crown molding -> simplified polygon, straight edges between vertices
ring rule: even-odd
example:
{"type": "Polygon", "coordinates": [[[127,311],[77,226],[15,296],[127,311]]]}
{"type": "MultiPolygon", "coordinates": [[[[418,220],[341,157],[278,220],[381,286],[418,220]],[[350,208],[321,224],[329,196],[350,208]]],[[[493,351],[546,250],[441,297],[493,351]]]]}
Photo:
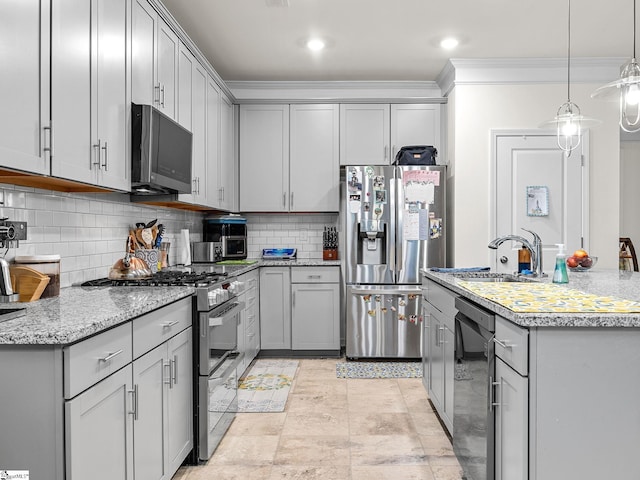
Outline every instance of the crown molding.
{"type": "Polygon", "coordinates": [[[273,103],[318,102],[322,103],[339,102],[351,102],[355,103],[376,101],[395,102],[445,103],[438,85],[433,81],[275,81],[226,81],[227,85],[239,103],[254,103],[258,102],[273,103]]]}
{"type": "MultiPolygon", "coordinates": [[[[541,84],[562,83],[567,82],[567,58],[514,58],[492,59],[454,59],[449,60],[435,81],[442,91],[443,96],[447,96],[456,85],[476,85],[541,84]]],[[[571,59],[571,67],[570,71],[572,83],[587,83],[604,84],[618,78],[621,66],[630,59],[622,57],[580,57],[571,59]]]]}

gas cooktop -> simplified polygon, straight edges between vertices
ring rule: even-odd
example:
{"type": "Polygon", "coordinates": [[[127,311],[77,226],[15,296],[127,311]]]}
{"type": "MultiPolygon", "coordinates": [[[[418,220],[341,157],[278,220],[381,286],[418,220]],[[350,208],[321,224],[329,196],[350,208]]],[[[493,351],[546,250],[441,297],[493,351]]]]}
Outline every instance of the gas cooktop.
{"type": "Polygon", "coordinates": [[[182,286],[207,287],[225,279],[228,273],[212,272],[188,272],[176,270],[169,270],[155,273],[151,277],[145,278],[112,280],[108,278],[104,278],[88,281],[80,285],[86,287],[101,286],[182,286]]]}

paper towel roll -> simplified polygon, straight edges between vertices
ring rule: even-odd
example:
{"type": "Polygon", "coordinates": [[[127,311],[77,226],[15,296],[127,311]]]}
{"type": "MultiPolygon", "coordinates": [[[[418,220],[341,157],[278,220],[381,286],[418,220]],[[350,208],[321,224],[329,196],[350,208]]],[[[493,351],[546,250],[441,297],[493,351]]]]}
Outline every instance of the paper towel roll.
{"type": "Polygon", "coordinates": [[[191,265],[191,250],[189,230],[187,229],[182,229],[180,233],[180,237],[178,257],[178,264],[182,264],[186,266],[191,265]]]}

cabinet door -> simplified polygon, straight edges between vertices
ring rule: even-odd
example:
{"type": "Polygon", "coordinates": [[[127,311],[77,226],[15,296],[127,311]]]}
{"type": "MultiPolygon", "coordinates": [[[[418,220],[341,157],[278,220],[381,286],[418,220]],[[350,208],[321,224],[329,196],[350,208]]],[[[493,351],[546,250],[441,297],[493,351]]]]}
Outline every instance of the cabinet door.
{"type": "Polygon", "coordinates": [[[92,36],[91,2],[84,0],[53,1],[52,8],[52,31],[51,96],[54,149],[52,155],[51,175],[68,178],[86,183],[95,183],[97,166],[92,163],[98,161],[99,149],[92,149],[91,110],[92,84],[91,80],[92,50],[96,38],[92,36]]]}
{"type": "Polygon", "coordinates": [[[398,150],[403,146],[420,145],[431,145],[440,148],[440,105],[426,104],[398,104],[396,105],[391,105],[391,160],[393,161],[398,150]]]}
{"type": "Polygon", "coordinates": [[[386,104],[340,104],[340,165],[390,165],[390,106],[386,104]]]}
{"type": "Polygon", "coordinates": [[[132,368],[128,365],[65,404],[66,480],[93,480],[133,479],[133,418],[130,392],[132,388],[132,368]]]}
{"type": "Polygon", "coordinates": [[[340,350],[339,295],[339,284],[292,284],[292,349],[297,350],[340,350]]]}
{"type": "Polygon", "coordinates": [[[519,375],[498,357],[496,357],[496,380],[497,384],[495,403],[497,403],[495,419],[496,442],[495,453],[495,480],[525,480],[529,478],[528,473],[528,378],[519,375]]]}
{"type": "Polygon", "coordinates": [[[289,192],[290,211],[303,212],[339,211],[339,108],[337,104],[324,104],[322,105],[290,105],[290,165],[289,192]]]}
{"type": "Polygon", "coordinates": [[[445,324],[441,330],[442,334],[443,365],[444,369],[443,375],[444,383],[444,401],[443,406],[444,416],[443,420],[450,430],[452,429],[454,406],[454,400],[455,350],[455,333],[445,324]]]}
{"type": "Polygon", "coordinates": [[[167,441],[168,479],[176,472],[193,446],[193,409],[192,393],[193,389],[192,366],[192,329],[188,328],[167,342],[168,360],[171,372],[171,381],[168,386],[167,407],[167,426],[168,436],[167,441]]]}
{"type": "Polygon", "coordinates": [[[430,373],[431,365],[430,337],[432,329],[431,320],[428,309],[426,305],[427,304],[426,295],[424,295],[422,302],[423,331],[422,346],[422,362],[423,372],[422,379],[423,385],[427,391],[431,391],[431,377],[430,373]]]}
{"type": "Polygon", "coordinates": [[[92,145],[99,145],[99,155],[97,169],[97,185],[125,191],[130,191],[130,185],[128,137],[130,102],[127,91],[127,26],[129,2],[125,0],[94,0],[92,7],[96,13],[92,16],[94,32],[92,47],[92,145]]]}
{"type": "Polygon", "coordinates": [[[157,23],[158,19],[155,11],[146,0],[134,0],[132,8],[132,31],[131,64],[131,94],[133,103],[157,106],[156,99],[155,79],[157,50],[156,37],[157,23]]]}
{"type": "Polygon", "coordinates": [[[221,208],[220,171],[220,143],[219,139],[220,133],[220,89],[213,78],[207,73],[206,102],[206,135],[207,139],[206,150],[206,205],[212,207],[217,208],[221,208]]]}
{"type": "Polygon", "coordinates": [[[157,81],[156,88],[158,91],[156,95],[158,100],[157,106],[163,113],[173,119],[176,119],[176,100],[178,65],[178,55],[180,43],[178,37],[162,18],[158,17],[156,39],[157,37],[157,81]]]}
{"type": "Polygon", "coordinates": [[[45,127],[49,126],[50,111],[49,107],[50,89],[50,0],[22,0],[18,2],[0,2],[0,64],[4,66],[3,73],[0,77],[0,103],[2,110],[0,117],[0,159],[1,166],[42,174],[49,174],[49,159],[45,149],[45,127]]]}
{"type": "Polygon", "coordinates": [[[234,146],[234,106],[224,93],[221,97],[220,108],[220,193],[220,205],[221,209],[229,211],[237,211],[237,191],[236,160],[234,146]]]}
{"type": "Polygon", "coordinates": [[[137,413],[134,417],[134,436],[135,478],[142,478],[152,480],[164,479],[167,474],[164,462],[164,433],[165,425],[164,421],[165,385],[169,377],[168,367],[165,367],[166,345],[162,344],[133,362],[133,380],[134,388],[137,392],[137,413]]]}
{"type": "Polygon", "coordinates": [[[444,362],[443,333],[445,328],[443,324],[437,317],[433,307],[430,307],[429,341],[430,363],[430,376],[431,378],[429,394],[432,401],[441,414],[444,409],[444,362]]]}
{"type": "Polygon", "coordinates": [[[290,271],[289,267],[269,267],[260,269],[260,330],[261,346],[262,350],[273,349],[291,349],[291,332],[290,271]]]}
{"type": "Polygon", "coordinates": [[[180,125],[190,131],[192,130],[193,86],[193,72],[196,60],[189,50],[182,44],[180,44],[178,71],[177,108],[177,120],[180,125]]]}
{"type": "Polygon", "coordinates": [[[207,107],[206,103],[207,93],[207,75],[205,71],[198,63],[194,63],[192,82],[192,119],[191,130],[193,135],[192,160],[192,194],[179,194],[180,199],[190,203],[204,205],[206,201],[206,194],[207,190],[206,179],[207,164],[206,166],[207,138],[206,123],[207,107]]]}
{"type": "Polygon", "coordinates": [[[240,112],[239,152],[240,158],[240,211],[284,212],[289,210],[289,105],[240,105],[240,112]]]}

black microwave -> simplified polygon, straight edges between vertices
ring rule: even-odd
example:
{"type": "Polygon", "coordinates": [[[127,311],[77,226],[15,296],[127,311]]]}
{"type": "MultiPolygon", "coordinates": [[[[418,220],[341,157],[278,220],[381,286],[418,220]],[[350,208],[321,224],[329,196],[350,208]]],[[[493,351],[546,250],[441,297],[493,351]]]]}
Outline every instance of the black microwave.
{"type": "Polygon", "coordinates": [[[192,177],[192,133],[152,106],[132,104],[132,135],[131,139],[132,147],[132,156],[131,160],[132,170],[131,181],[133,194],[181,193],[191,193],[192,177]]]}

